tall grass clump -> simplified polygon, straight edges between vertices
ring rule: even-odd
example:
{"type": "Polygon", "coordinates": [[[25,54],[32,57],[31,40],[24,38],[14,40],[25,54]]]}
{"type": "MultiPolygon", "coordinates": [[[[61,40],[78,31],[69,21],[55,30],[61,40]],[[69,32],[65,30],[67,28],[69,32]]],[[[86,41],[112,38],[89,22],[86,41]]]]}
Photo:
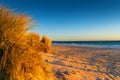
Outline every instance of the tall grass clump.
{"type": "Polygon", "coordinates": [[[54,80],[52,79],[53,74],[51,74],[52,72],[49,65],[45,63],[44,59],[43,61],[44,54],[40,53],[39,54],[38,48],[42,47],[43,46],[38,44],[40,43],[41,44],[39,35],[35,33],[29,33],[28,30],[31,29],[31,21],[30,17],[24,16],[26,15],[15,14],[10,10],[6,8],[2,7],[0,7],[0,80],[54,80]]]}
{"type": "Polygon", "coordinates": [[[50,47],[51,45],[51,39],[46,36],[43,36],[41,41],[45,44],[50,47]]]}
{"type": "Polygon", "coordinates": [[[33,32],[29,32],[27,35],[28,45],[30,46],[35,50],[41,52],[49,53],[50,52],[51,42],[51,41],[48,37],[44,36],[43,36],[41,41],[40,35],[33,32]]]}
{"type": "Polygon", "coordinates": [[[50,47],[52,43],[51,39],[46,36],[43,36],[41,42],[48,48],[44,48],[46,49],[46,52],[50,52],[50,47]]]}
{"type": "Polygon", "coordinates": [[[27,40],[28,45],[34,49],[34,50],[41,51],[41,49],[39,49],[43,46],[40,45],[41,43],[40,35],[36,33],[30,32],[27,34],[27,38],[28,42],[27,40]]]}

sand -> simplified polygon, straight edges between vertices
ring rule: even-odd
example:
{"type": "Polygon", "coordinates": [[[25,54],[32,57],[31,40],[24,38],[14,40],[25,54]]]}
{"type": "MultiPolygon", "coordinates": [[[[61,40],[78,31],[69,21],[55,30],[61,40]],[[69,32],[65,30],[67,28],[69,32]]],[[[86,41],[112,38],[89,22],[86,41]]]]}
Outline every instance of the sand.
{"type": "Polygon", "coordinates": [[[46,54],[46,62],[50,64],[51,65],[56,77],[59,79],[57,80],[120,80],[120,48],[111,48],[93,47],[83,47],[73,46],[53,45],[52,48],[52,53],[50,54],[46,54]]]}

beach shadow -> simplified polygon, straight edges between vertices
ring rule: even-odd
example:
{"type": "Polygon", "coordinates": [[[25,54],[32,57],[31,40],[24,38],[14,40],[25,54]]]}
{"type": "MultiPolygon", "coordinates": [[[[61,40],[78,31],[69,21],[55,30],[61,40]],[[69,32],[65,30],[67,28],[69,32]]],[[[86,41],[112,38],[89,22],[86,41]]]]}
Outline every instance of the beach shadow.
{"type": "Polygon", "coordinates": [[[55,74],[58,79],[61,80],[66,80],[66,79],[62,73],[58,70],[57,70],[55,74]]]}
{"type": "MultiPolygon", "coordinates": [[[[114,77],[119,76],[120,76],[120,72],[115,70],[114,65],[115,67],[114,60],[112,63],[111,58],[112,58],[116,60],[117,59],[119,61],[120,61],[120,57],[118,56],[117,55],[118,59],[116,58],[116,59],[111,56],[108,54],[113,54],[109,52],[112,52],[110,51],[106,51],[108,52],[100,53],[103,51],[100,51],[97,55],[95,50],[94,52],[94,56],[93,54],[91,57],[85,57],[86,61],[87,62],[83,63],[84,61],[83,59],[83,62],[79,61],[72,60],[70,56],[71,55],[73,51],[63,51],[63,52],[56,55],[57,56],[52,56],[52,58],[56,59],[55,61],[51,62],[48,61],[48,63],[61,66],[64,67],[71,68],[79,70],[81,70],[85,71],[98,73],[107,75],[111,80],[115,80],[114,77]],[[83,64],[88,66],[92,66],[90,67],[94,66],[95,67],[94,71],[93,69],[90,69],[86,67],[80,68],[78,65],[77,67],[69,65],[70,64],[65,65],[67,64],[63,63],[63,61],[65,62],[77,64],[83,64]],[[62,55],[64,57],[58,57],[62,55]],[[106,68],[106,70],[103,70],[103,68],[106,68]],[[70,57],[70,58],[68,61],[67,58],[68,58],[70,57]],[[105,60],[106,62],[103,61],[105,60]],[[63,53],[65,54],[62,54],[63,53]]],[[[62,76],[64,80],[64,75],[61,73],[56,72],[57,76],[62,76]]],[[[83,50],[82,49],[82,53],[79,54],[85,53],[87,53],[83,50]]],[[[105,80],[108,80],[108,78],[105,78],[105,80]]],[[[105,50],[103,49],[101,48],[101,50],[105,50]]],[[[99,80],[98,78],[95,80],[99,80]]],[[[72,58],[74,56],[73,54],[72,58]]],[[[79,50],[78,51],[79,53],[79,50]]]]}
{"type": "MultiPolygon", "coordinates": [[[[114,56],[110,54],[115,54],[111,52],[112,53],[108,52],[110,53],[101,54],[97,54],[90,58],[89,60],[89,64],[92,65],[99,67],[96,69],[100,72],[104,72],[104,73],[108,75],[106,76],[108,76],[113,80],[115,79],[111,76],[111,75],[115,76],[113,77],[120,76],[120,66],[118,70],[118,67],[116,65],[117,62],[120,62],[120,58],[119,55],[114,55],[114,56]],[[106,68],[106,71],[100,69],[104,68],[102,67],[106,68]],[[96,63],[100,65],[95,65],[96,63]]],[[[107,80],[107,79],[106,78],[106,80],[107,80]]]]}
{"type": "MultiPolygon", "coordinates": [[[[58,64],[57,62],[53,63],[55,62],[49,62],[48,60],[48,63],[61,66],[64,67],[71,68],[79,70],[81,70],[89,72],[93,72],[102,74],[106,74],[110,79],[114,80],[114,79],[111,75],[115,76],[111,73],[107,72],[106,72],[102,70],[98,69],[96,70],[84,68],[80,68],[68,65],[62,64],[62,63],[58,61],[58,64]]],[[[58,78],[63,78],[59,80],[66,80],[63,74],[59,71],[58,71],[55,73],[58,78]]]]}

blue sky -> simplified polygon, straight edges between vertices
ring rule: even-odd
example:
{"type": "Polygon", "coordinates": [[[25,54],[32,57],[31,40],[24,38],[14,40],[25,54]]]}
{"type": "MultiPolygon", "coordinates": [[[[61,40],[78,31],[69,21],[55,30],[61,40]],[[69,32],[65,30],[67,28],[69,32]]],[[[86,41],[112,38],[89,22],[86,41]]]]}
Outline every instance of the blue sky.
{"type": "Polygon", "coordinates": [[[32,18],[35,22],[36,29],[32,30],[42,35],[46,35],[50,37],[53,40],[120,40],[120,0],[0,0],[0,3],[5,6],[9,8],[11,8],[15,10],[15,12],[22,13],[32,17],[32,18]]]}

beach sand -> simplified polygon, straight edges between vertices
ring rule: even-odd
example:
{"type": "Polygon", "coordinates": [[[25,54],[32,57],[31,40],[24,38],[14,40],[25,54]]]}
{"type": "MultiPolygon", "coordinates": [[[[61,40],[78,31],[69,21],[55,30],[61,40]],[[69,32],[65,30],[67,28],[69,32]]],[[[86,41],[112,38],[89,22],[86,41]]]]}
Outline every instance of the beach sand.
{"type": "Polygon", "coordinates": [[[59,79],[57,80],[120,80],[120,49],[118,48],[111,48],[93,47],[87,47],[69,46],[57,45],[53,45],[52,48],[52,54],[46,54],[46,62],[50,64],[52,67],[56,77],[59,79]]]}

